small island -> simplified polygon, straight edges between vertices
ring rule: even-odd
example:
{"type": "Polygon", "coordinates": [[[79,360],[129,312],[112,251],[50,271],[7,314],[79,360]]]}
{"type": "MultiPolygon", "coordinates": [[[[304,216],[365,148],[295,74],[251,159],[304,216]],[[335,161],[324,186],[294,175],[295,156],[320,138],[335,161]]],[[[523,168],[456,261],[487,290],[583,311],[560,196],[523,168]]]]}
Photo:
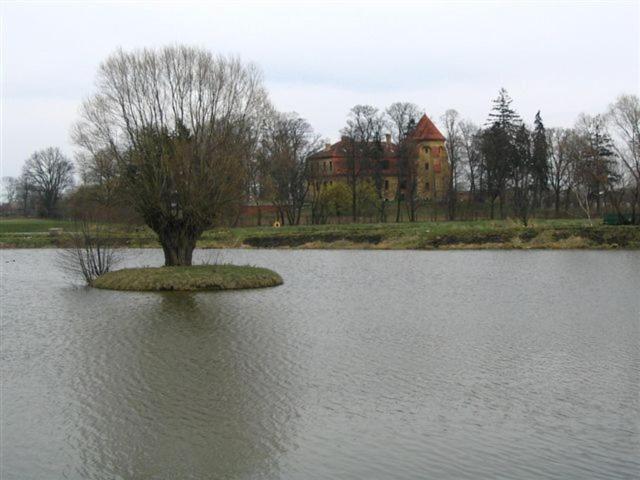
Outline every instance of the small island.
{"type": "Polygon", "coordinates": [[[220,265],[175,266],[166,267],[130,268],[118,270],[106,273],[95,279],[92,286],[102,289],[132,291],[203,291],[243,289],[271,287],[281,285],[283,281],[280,275],[266,268],[222,264],[220,265]]]}

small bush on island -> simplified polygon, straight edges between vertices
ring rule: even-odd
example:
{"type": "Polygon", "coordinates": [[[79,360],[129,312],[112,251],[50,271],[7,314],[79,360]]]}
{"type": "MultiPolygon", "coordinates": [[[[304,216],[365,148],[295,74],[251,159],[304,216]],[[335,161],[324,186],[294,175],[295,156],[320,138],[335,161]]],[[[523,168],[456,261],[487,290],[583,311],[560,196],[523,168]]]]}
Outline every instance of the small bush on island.
{"type": "Polygon", "coordinates": [[[271,287],[281,285],[283,281],[280,275],[268,269],[250,266],[239,266],[224,264],[213,265],[176,266],[149,268],[129,268],[106,273],[95,280],[92,286],[102,289],[133,291],[201,291],[242,289],[271,287]]]}
{"type": "Polygon", "coordinates": [[[61,268],[70,275],[81,278],[87,285],[92,286],[96,278],[108,272],[122,260],[118,251],[114,246],[112,238],[114,233],[112,228],[109,224],[97,223],[85,220],[76,225],[70,236],[70,246],[60,251],[58,260],[61,268]]]}

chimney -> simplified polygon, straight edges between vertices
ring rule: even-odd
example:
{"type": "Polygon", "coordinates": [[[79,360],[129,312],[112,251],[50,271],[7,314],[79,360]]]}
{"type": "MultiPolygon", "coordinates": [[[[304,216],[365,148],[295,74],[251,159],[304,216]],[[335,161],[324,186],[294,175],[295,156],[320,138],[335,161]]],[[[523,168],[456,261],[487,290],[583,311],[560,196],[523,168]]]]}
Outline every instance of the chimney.
{"type": "Polygon", "coordinates": [[[384,136],[386,137],[386,141],[387,145],[390,145],[391,143],[391,134],[388,133],[384,136]]]}
{"type": "Polygon", "coordinates": [[[330,150],[331,146],[331,143],[325,143],[325,150],[330,150]]]}

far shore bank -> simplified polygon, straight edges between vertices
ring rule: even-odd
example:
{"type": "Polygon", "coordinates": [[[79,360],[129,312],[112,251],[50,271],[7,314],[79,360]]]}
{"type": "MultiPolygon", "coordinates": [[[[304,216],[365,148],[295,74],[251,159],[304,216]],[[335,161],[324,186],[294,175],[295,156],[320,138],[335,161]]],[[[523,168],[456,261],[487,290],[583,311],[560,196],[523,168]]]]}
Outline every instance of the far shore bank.
{"type": "MultiPolygon", "coordinates": [[[[406,223],[338,224],[311,226],[220,228],[205,232],[196,247],[203,249],[232,248],[338,249],[421,250],[482,249],[640,249],[640,226],[614,226],[598,224],[590,225],[586,220],[564,220],[533,220],[528,228],[509,220],[496,220],[406,223]]],[[[0,248],[63,248],[69,245],[74,227],[72,222],[45,222],[35,219],[10,219],[0,221],[0,248]]],[[[115,226],[112,235],[112,240],[115,245],[126,248],[160,248],[152,232],[144,227],[132,228],[115,226]]]]}

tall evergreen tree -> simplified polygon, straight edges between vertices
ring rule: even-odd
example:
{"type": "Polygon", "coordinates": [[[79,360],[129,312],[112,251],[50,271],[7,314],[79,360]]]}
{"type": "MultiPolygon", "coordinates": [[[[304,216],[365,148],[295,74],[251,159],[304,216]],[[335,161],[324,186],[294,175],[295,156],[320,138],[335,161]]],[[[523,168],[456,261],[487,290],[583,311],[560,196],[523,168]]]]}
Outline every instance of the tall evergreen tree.
{"type": "Polygon", "coordinates": [[[492,102],[493,106],[487,121],[487,128],[483,136],[482,147],[485,163],[487,186],[491,208],[491,218],[494,218],[494,208],[495,200],[499,198],[500,217],[505,218],[504,205],[507,185],[515,158],[515,140],[518,129],[522,122],[519,116],[511,106],[512,100],[505,89],[501,88],[497,98],[492,102]]]}
{"type": "Polygon", "coordinates": [[[507,183],[510,172],[512,153],[512,144],[510,138],[497,122],[483,131],[481,139],[481,148],[483,163],[483,169],[485,173],[485,182],[486,190],[490,204],[490,218],[493,219],[495,212],[495,201],[499,198],[500,216],[504,218],[504,200],[507,183]]]}
{"type": "Polygon", "coordinates": [[[488,116],[487,127],[496,124],[506,133],[513,138],[515,137],[519,126],[522,122],[521,118],[512,107],[511,105],[513,101],[506,90],[507,89],[501,88],[498,94],[498,97],[492,101],[493,106],[491,111],[488,116]]]}
{"type": "Polygon", "coordinates": [[[542,192],[548,189],[549,177],[549,152],[546,131],[539,111],[535,115],[533,137],[532,141],[533,147],[532,158],[533,166],[532,164],[535,184],[534,197],[533,202],[535,207],[541,205],[542,192]]]}

